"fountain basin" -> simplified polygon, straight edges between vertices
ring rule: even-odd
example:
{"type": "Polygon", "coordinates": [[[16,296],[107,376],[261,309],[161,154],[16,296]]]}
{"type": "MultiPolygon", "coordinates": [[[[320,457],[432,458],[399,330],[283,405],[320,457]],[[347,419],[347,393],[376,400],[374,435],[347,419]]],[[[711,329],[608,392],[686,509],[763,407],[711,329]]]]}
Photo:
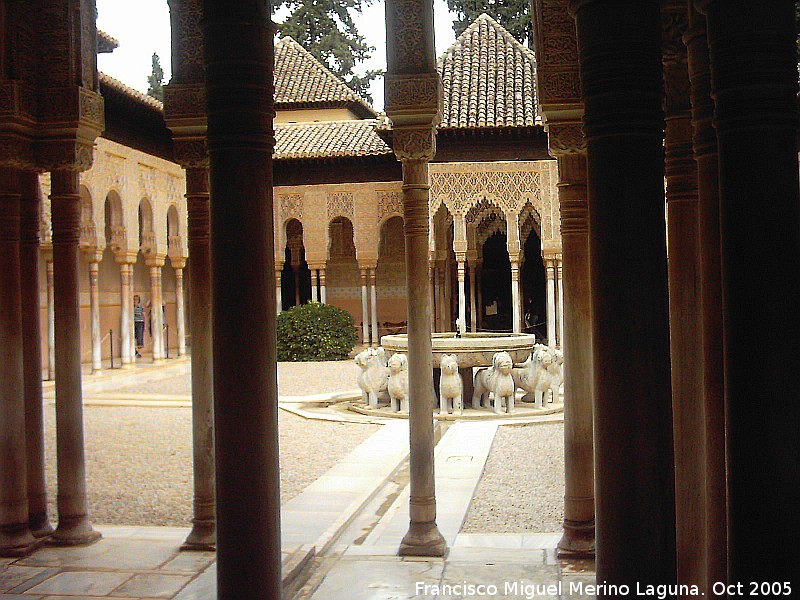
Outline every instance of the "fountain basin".
{"type": "MultiPolygon", "coordinates": [[[[438,370],[440,366],[441,357],[446,354],[452,354],[456,355],[460,369],[491,366],[494,353],[505,351],[509,353],[514,363],[518,364],[524,362],[528,357],[535,342],[535,336],[531,334],[517,334],[484,332],[480,333],[464,333],[459,339],[454,332],[432,333],[432,366],[438,370]]],[[[381,345],[389,356],[395,353],[408,353],[408,338],[407,334],[384,335],[381,339],[381,345]]]]}

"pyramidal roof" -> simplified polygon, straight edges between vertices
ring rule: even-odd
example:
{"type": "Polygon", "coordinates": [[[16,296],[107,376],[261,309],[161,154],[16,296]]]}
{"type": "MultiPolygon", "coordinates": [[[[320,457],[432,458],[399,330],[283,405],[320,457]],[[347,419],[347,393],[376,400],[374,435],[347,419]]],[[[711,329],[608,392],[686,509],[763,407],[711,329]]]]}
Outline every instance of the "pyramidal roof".
{"type": "Polygon", "coordinates": [[[465,29],[439,59],[437,67],[443,82],[443,110],[440,128],[526,127],[540,124],[536,112],[536,99],[535,58],[533,52],[513,38],[500,24],[484,13],[465,29]]]}
{"type": "Polygon", "coordinates": [[[275,104],[277,109],[306,108],[331,108],[346,107],[362,118],[376,118],[376,113],[362,98],[291,37],[285,36],[275,43],[275,104]]]}

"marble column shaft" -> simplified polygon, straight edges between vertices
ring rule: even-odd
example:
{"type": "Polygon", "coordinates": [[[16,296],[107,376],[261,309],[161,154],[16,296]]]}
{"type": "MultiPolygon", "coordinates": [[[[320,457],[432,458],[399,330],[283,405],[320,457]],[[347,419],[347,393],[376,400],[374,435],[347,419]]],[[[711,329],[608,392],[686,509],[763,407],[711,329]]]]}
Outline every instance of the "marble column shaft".
{"type": "Polygon", "coordinates": [[[581,153],[558,155],[558,192],[561,220],[561,231],[564,267],[563,304],[565,314],[562,347],[564,355],[564,442],[565,482],[563,535],[558,545],[559,551],[570,555],[587,556],[594,554],[595,548],[594,476],[593,453],[593,405],[591,306],[591,289],[589,263],[588,215],[586,178],[586,155],[581,153]]]}
{"type": "Polygon", "coordinates": [[[546,312],[547,320],[547,334],[548,344],[551,348],[556,346],[556,307],[555,284],[555,270],[554,258],[545,258],[546,280],[547,306],[546,312]]]}
{"type": "Polygon", "coordinates": [[[81,377],[79,251],[81,209],[79,189],[79,173],[70,171],[53,171],[51,175],[51,197],[55,277],[54,282],[56,365],[56,434],[58,489],[57,501],[59,521],[51,542],[66,545],[91,543],[100,537],[89,521],[87,496],[81,377]]]}
{"type": "Polygon", "coordinates": [[[3,267],[0,271],[0,335],[2,339],[0,346],[0,452],[0,480],[4,483],[0,488],[0,556],[18,556],[27,554],[34,548],[36,541],[29,529],[28,491],[26,461],[26,413],[24,387],[22,310],[20,267],[20,171],[0,166],[0,254],[3,258],[3,267]]]}
{"type": "Polygon", "coordinates": [[[26,445],[29,527],[34,536],[40,537],[51,534],[53,530],[48,517],[45,465],[44,421],[41,352],[39,260],[39,242],[41,197],[38,175],[34,172],[24,172],[21,181],[21,203],[20,264],[23,341],[23,355],[26,445]]]}
{"type": "Polygon", "coordinates": [[[378,334],[377,296],[377,284],[376,269],[372,268],[369,275],[370,283],[370,294],[371,326],[372,346],[377,347],[380,342],[378,334]]]}
{"type": "Polygon", "coordinates": [[[556,292],[557,298],[556,302],[557,322],[557,347],[563,347],[564,327],[564,302],[563,279],[563,258],[558,258],[556,265],[556,292]]]}
{"type": "Polygon", "coordinates": [[[698,212],[697,166],[693,158],[691,113],[686,49],[682,39],[686,26],[687,10],[685,1],[670,1],[661,9],[664,23],[663,54],[666,103],[665,162],[667,214],[670,329],[674,428],[677,571],[678,583],[698,586],[706,590],[705,495],[705,445],[702,362],[693,350],[702,346],[698,212]]]}
{"type": "Polygon", "coordinates": [[[368,283],[368,269],[364,268],[360,268],[361,284],[362,310],[362,341],[365,346],[369,346],[370,341],[369,324],[369,306],[368,283]]]}
{"type": "Polygon", "coordinates": [[[48,380],[55,380],[55,315],[54,284],[54,264],[52,259],[46,261],[47,310],[47,330],[48,352],[48,380]]]}
{"type": "Polygon", "coordinates": [[[177,352],[179,357],[186,355],[186,346],[185,311],[184,288],[184,267],[176,267],[175,270],[176,285],[175,289],[176,297],[176,308],[177,330],[177,352]]]}
{"type": "Polygon", "coordinates": [[[165,358],[164,346],[164,317],[161,269],[164,261],[148,262],[150,277],[151,292],[150,309],[150,325],[152,340],[152,359],[154,363],[165,358]]]}
{"type": "Polygon", "coordinates": [[[511,271],[512,325],[514,333],[521,333],[522,329],[521,309],[520,286],[520,266],[518,260],[511,260],[511,271]]]}
{"type": "Polygon", "coordinates": [[[314,302],[319,302],[318,285],[317,281],[318,277],[318,270],[314,268],[310,268],[311,278],[311,300],[314,302]]]}
{"type": "MultiPolygon", "coordinates": [[[[99,285],[99,263],[96,259],[98,258],[93,251],[89,264],[90,317],[92,361],[91,366],[93,375],[102,373],[102,335],[100,329],[100,308],[99,285]]],[[[102,253],[99,258],[102,259],[102,253]]]]}
{"type": "Polygon", "coordinates": [[[470,331],[473,333],[477,332],[477,313],[478,307],[476,299],[476,268],[474,264],[470,264],[469,267],[470,293],[470,331]]]}
{"type": "Polygon", "coordinates": [[[325,304],[327,303],[326,282],[326,269],[323,268],[319,270],[320,301],[321,303],[325,304]]]}
{"type": "Polygon", "coordinates": [[[213,360],[217,509],[217,591],[219,599],[280,600],[281,594],[280,480],[278,444],[278,407],[273,204],[272,188],[273,118],[273,37],[270,21],[270,3],[253,0],[231,3],[226,0],[205,0],[203,21],[208,116],[207,141],[210,161],[212,289],[213,360]]]}
{"type": "Polygon", "coordinates": [[[459,323],[458,332],[467,332],[466,311],[466,284],[465,280],[466,276],[465,269],[465,264],[464,260],[458,260],[457,265],[458,295],[458,315],[459,323]]]}
{"type": "Polygon", "coordinates": [[[282,311],[282,279],[283,263],[276,263],[275,275],[276,297],[276,314],[280,314],[282,311]]]}
{"type": "MultiPolygon", "coordinates": [[[[667,276],[664,212],[663,97],[660,2],[653,0],[570,0],[570,9],[576,20],[586,140],[594,367],[596,482],[596,581],[617,585],[641,586],[675,584],[675,519],[667,276]]],[[[614,596],[599,590],[598,598],[614,596]]]]}
{"type": "Polygon", "coordinates": [[[689,28],[685,35],[691,91],[694,154],[698,172],[698,192],[699,200],[698,223],[700,239],[701,296],[702,312],[702,356],[705,433],[705,469],[706,553],[707,569],[705,594],[710,597],[713,593],[713,582],[727,582],[727,504],[725,450],[725,419],[723,353],[723,328],[720,245],[719,175],[716,131],[713,126],[713,101],[711,97],[711,78],[705,22],[705,17],[696,11],[692,5],[689,10],[689,28]]]}
{"type": "Polygon", "coordinates": [[[186,192],[188,216],[188,248],[191,259],[189,265],[191,282],[190,305],[190,329],[192,338],[191,367],[192,408],[193,470],[194,497],[193,502],[193,527],[183,546],[184,549],[208,550],[214,548],[216,541],[216,508],[215,481],[212,345],[212,323],[211,272],[209,239],[210,229],[210,210],[208,169],[203,167],[191,167],[186,169],[186,192]]]}
{"type": "Polygon", "coordinates": [[[135,336],[133,336],[131,330],[133,321],[132,300],[133,262],[120,261],[120,257],[117,258],[120,268],[120,278],[121,282],[120,289],[121,308],[120,319],[121,361],[123,368],[133,366],[135,352],[132,352],[132,348],[138,350],[135,346],[135,336]]]}
{"type": "Polygon", "coordinates": [[[796,268],[800,252],[800,195],[798,191],[797,114],[797,57],[794,2],[698,1],[698,5],[706,15],[719,157],[719,176],[727,462],[728,519],[728,573],[731,581],[783,581],[797,571],[796,552],[753,553],[753,549],[800,537],[800,487],[797,483],[800,472],[800,406],[793,397],[800,360],[796,345],[800,335],[800,269],[796,268]],[[770,358],[754,370],[761,375],[753,378],[753,348],[768,346],[770,358]]]}

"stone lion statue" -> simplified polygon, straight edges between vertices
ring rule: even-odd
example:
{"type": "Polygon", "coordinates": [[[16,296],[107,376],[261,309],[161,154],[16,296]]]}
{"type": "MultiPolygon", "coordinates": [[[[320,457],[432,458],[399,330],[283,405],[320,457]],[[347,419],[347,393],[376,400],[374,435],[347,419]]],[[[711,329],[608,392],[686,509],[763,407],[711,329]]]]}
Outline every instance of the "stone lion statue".
{"type": "Polygon", "coordinates": [[[475,375],[472,402],[473,409],[480,404],[488,408],[489,391],[493,396],[493,413],[499,413],[500,406],[505,405],[507,413],[512,413],[514,406],[514,398],[516,386],[512,377],[513,362],[508,352],[503,351],[493,354],[492,367],[482,369],[475,375]]]}
{"type": "Polygon", "coordinates": [[[362,393],[362,400],[371,407],[377,408],[380,394],[385,394],[387,390],[388,384],[389,372],[383,348],[367,348],[356,356],[354,360],[362,370],[358,376],[357,381],[362,393]]]}
{"type": "Polygon", "coordinates": [[[451,413],[457,410],[459,414],[463,414],[463,382],[461,376],[458,371],[459,366],[455,355],[443,355],[440,364],[440,372],[441,372],[439,389],[440,395],[440,414],[446,413],[451,413]]]}
{"type": "Polygon", "coordinates": [[[550,350],[545,345],[535,344],[527,360],[520,367],[512,369],[512,375],[515,385],[527,392],[522,401],[529,402],[534,401],[537,409],[543,408],[544,393],[550,389],[554,374],[549,370],[553,363],[553,357],[550,350]]]}
{"type": "Polygon", "coordinates": [[[407,413],[409,409],[408,375],[407,355],[400,353],[392,355],[388,362],[389,375],[387,388],[390,399],[390,407],[393,412],[402,411],[407,413]]]}

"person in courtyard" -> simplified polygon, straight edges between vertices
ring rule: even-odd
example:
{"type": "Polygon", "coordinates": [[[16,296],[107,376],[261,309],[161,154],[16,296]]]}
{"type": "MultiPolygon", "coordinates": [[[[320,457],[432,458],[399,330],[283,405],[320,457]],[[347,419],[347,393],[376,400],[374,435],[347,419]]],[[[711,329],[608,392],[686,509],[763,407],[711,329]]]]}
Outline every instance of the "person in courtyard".
{"type": "Polygon", "coordinates": [[[134,295],[134,307],[133,311],[135,340],[136,348],[135,357],[142,357],[139,351],[144,345],[144,330],[145,326],[144,307],[141,303],[141,299],[139,295],[134,295]]]}

